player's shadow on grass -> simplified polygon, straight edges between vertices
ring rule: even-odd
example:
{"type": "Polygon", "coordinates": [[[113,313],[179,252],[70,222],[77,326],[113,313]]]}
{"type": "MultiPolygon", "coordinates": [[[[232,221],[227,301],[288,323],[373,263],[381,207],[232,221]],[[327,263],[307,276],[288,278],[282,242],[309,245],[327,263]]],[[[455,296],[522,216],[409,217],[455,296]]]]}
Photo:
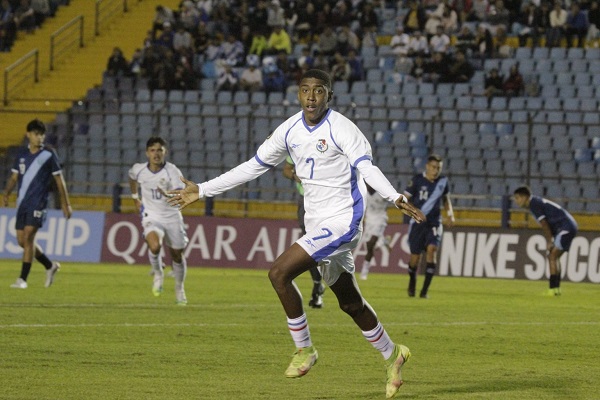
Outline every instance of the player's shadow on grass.
{"type": "Polygon", "coordinates": [[[506,376],[506,379],[484,380],[470,384],[456,385],[448,386],[429,391],[428,394],[423,394],[412,397],[407,395],[407,398],[429,398],[433,395],[436,398],[441,395],[454,395],[463,393],[472,396],[478,394],[487,395],[504,392],[508,393],[513,392],[518,392],[529,393],[533,396],[543,396],[544,392],[548,391],[556,393],[560,393],[564,388],[568,387],[569,382],[556,378],[548,379],[548,377],[532,378],[519,378],[512,376],[506,376]]]}

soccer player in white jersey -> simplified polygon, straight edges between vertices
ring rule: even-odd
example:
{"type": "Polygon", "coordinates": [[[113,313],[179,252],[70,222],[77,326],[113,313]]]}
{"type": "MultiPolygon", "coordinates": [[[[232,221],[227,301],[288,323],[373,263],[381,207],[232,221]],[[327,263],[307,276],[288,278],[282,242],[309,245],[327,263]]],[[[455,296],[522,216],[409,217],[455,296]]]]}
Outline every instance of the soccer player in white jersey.
{"type": "Polygon", "coordinates": [[[165,161],[166,151],[166,143],[161,137],[152,137],[147,141],[146,150],[147,162],[134,164],[129,171],[129,182],[133,200],[141,215],[144,238],[148,246],[148,256],[154,272],[152,292],[156,296],[160,296],[163,290],[164,270],[160,253],[164,241],[169,250],[173,263],[173,270],[175,281],[176,304],[181,305],[187,305],[184,285],[187,269],[186,261],[183,252],[189,240],[185,232],[183,218],[180,211],[170,206],[165,202],[164,195],[166,191],[181,188],[182,184],[180,180],[181,172],[174,164],[165,161]]]}
{"type": "Polygon", "coordinates": [[[45,287],[50,287],[53,283],[55,274],[60,268],[60,263],[49,260],[40,246],[35,243],[35,237],[39,228],[43,227],[46,217],[50,184],[53,180],[59,193],[61,208],[66,219],[71,218],[72,210],[67,189],[56,152],[44,147],[46,128],[44,123],[38,119],[28,122],[26,135],[28,140],[28,145],[20,149],[14,162],[11,175],[7,183],[3,196],[4,207],[8,206],[9,195],[18,183],[17,209],[15,227],[19,246],[23,248],[21,275],[10,288],[24,289],[28,287],[27,281],[34,258],[45,266],[46,272],[45,287]]]}
{"type": "Polygon", "coordinates": [[[366,246],[367,252],[361,269],[360,280],[366,280],[368,276],[370,266],[376,249],[386,245],[384,235],[388,222],[387,208],[391,204],[367,184],[368,193],[364,224],[364,237],[366,241],[366,246]]]}
{"type": "Polygon", "coordinates": [[[341,309],[352,318],[365,337],[382,355],[386,361],[387,373],[386,396],[391,399],[402,385],[401,368],[409,359],[411,353],[407,347],[393,342],[379,321],[374,311],[362,296],[354,276],[354,264],[352,253],[361,237],[366,191],[365,181],[385,198],[417,221],[424,221],[424,215],[406,201],[405,197],[396,191],[378,168],[372,164],[371,146],[357,126],[341,114],[329,108],[333,93],[330,76],[324,71],[313,69],[305,72],[299,85],[298,97],[302,110],[279,125],[258,149],[255,157],[210,181],[198,184],[182,178],[186,188],[169,192],[169,204],[182,208],[205,196],[214,196],[257,177],[284,161],[289,154],[295,165],[295,172],[304,187],[305,217],[306,233],[276,259],[269,272],[269,278],[285,311],[290,332],[297,349],[285,374],[288,378],[297,378],[306,374],[317,361],[318,354],[312,342],[300,292],[293,282],[295,277],[317,265],[321,266],[323,278],[337,298],[341,309]]]}

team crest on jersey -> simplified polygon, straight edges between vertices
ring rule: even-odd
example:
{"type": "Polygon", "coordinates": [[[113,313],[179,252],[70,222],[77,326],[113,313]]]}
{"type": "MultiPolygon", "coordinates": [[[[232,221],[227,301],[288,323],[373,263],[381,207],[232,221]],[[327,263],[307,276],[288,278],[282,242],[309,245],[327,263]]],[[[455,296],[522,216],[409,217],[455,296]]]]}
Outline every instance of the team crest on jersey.
{"type": "Polygon", "coordinates": [[[316,145],[316,149],[320,152],[323,153],[328,150],[328,145],[325,139],[319,139],[316,145]]]}

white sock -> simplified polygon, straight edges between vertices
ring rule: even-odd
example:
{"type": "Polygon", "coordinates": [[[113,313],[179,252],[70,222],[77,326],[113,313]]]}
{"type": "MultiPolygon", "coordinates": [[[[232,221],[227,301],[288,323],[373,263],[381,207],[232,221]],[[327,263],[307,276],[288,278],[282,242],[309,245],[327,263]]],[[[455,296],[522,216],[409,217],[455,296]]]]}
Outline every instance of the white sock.
{"type": "Polygon", "coordinates": [[[392,355],[394,348],[394,344],[379,321],[378,324],[373,330],[367,331],[362,331],[363,336],[378,350],[380,351],[382,355],[386,360],[392,355]]]}
{"type": "Polygon", "coordinates": [[[184,290],[184,283],[187,271],[187,263],[185,257],[182,257],[181,263],[172,262],[173,269],[175,281],[175,290],[184,290]]]}
{"type": "Polygon", "coordinates": [[[160,257],[160,253],[156,255],[149,251],[148,253],[148,257],[151,265],[154,271],[157,272],[162,275],[163,271],[162,258],[160,257]]]}
{"type": "Polygon", "coordinates": [[[310,333],[305,313],[303,315],[297,318],[293,319],[287,318],[288,327],[291,335],[297,348],[303,348],[312,346],[312,342],[310,337],[310,333]]]}
{"type": "Polygon", "coordinates": [[[370,261],[364,260],[363,263],[362,267],[362,271],[368,272],[370,267],[370,261]]]}

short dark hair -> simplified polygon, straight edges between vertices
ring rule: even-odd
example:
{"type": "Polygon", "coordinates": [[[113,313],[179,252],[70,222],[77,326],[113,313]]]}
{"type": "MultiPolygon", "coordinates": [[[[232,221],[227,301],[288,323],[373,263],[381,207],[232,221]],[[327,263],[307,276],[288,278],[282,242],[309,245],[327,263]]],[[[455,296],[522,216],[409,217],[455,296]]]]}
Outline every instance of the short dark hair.
{"type": "Polygon", "coordinates": [[[28,133],[29,132],[38,132],[42,134],[46,134],[46,127],[44,123],[40,120],[38,119],[34,119],[28,123],[26,128],[28,133]]]}
{"type": "Polygon", "coordinates": [[[147,149],[157,143],[164,147],[166,147],[166,142],[163,138],[156,136],[152,136],[154,137],[149,138],[146,144],[146,149],[147,149]]]}
{"type": "Polygon", "coordinates": [[[332,89],[332,83],[330,75],[326,72],[322,70],[318,69],[309,69],[309,70],[305,72],[302,76],[302,80],[306,79],[307,78],[314,78],[319,80],[323,82],[324,86],[328,88],[329,91],[333,90],[332,89]]]}
{"type": "Polygon", "coordinates": [[[428,162],[432,161],[443,162],[443,160],[441,156],[437,154],[433,153],[428,156],[427,161],[428,162]]]}
{"type": "Polygon", "coordinates": [[[524,185],[523,186],[519,186],[517,189],[515,189],[513,194],[516,195],[520,195],[524,196],[529,197],[532,195],[531,189],[528,186],[524,185]]]}

